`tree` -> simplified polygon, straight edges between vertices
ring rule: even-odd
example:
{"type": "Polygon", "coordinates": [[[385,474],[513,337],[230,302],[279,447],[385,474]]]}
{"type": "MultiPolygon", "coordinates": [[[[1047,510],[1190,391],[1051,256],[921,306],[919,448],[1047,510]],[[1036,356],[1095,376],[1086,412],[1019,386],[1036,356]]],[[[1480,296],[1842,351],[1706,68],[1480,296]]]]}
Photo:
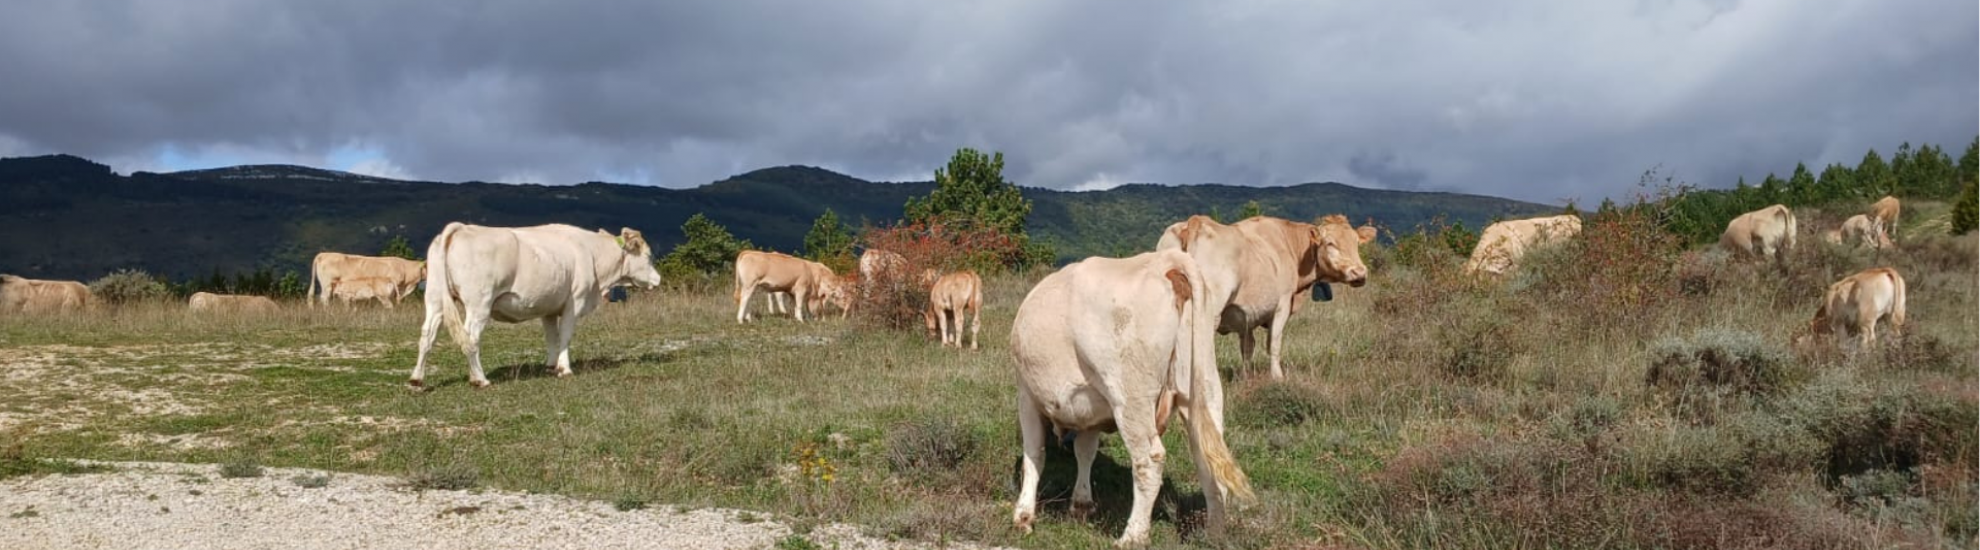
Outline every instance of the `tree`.
{"type": "Polygon", "coordinates": [[[1241,207],[1237,220],[1242,220],[1263,215],[1262,206],[1255,200],[1250,200],[1241,207]]]}
{"type": "Polygon", "coordinates": [[[834,211],[828,209],[815,220],[803,243],[805,256],[810,259],[821,262],[841,271],[850,266],[845,265],[852,257],[852,250],[855,238],[849,227],[842,223],[834,211]]]}
{"type": "Polygon", "coordinates": [[[293,270],[287,270],[277,282],[274,294],[283,297],[299,297],[304,295],[306,282],[302,278],[299,273],[293,270]]]}
{"type": "Polygon", "coordinates": [[[1955,199],[1952,211],[1950,232],[1956,235],[1963,235],[1975,229],[1980,223],[1980,183],[1973,179],[1967,179],[1963,182],[1961,194],[1955,199]]]}
{"type": "Polygon", "coordinates": [[[1907,141],[1901,144],[1899,148],[1895,151],[1890,161],[1889,166],[1891,177],[1885,181],[1889,187],[1878,190],[1880,195],[1887,195],[1896,196],[1900,194],[1900,186],[1907,191],[1913,189],[1909,186],[1916,183],[1909,178],[1914,177],[1915,159],[1911,144],[1907,141]]]}
{"type": "Polygon", "coordinates": [[[960,223],[975,227],[989,229],[1009,236],[1023,253],[1013,260],[1013,267],[1049,264],[1055,256],[1048,244],[1029,240],[1025,227],[1025,221],[1033,205],[1015,185],[1005,180],[1002,174],[1004,159],[1000,152],[989,156],[970,148],[958,150],[946,166],[935,173],[936,189],[925,197],[909,198],[903,210],[909,224],[932,225],[960,223]]]}
{"type": "Polygon", "coordinates": [[[1569,215],[1581,217],[1583,213],[1579,210],[1575,200],[1569,199],[1571,200],[1567,200],[1560,214],[1563,215],[1569,215]]]}
{"type": "Polygon", "coordinates": [[[740,251],[754,249],[754,245],[746,240],[737,239],[725,228],[713,222],[700,212],[689,218],[681,227],[686,240],[677,246],[659,262],[664,274],[680,275],[694,273],[719,273],[732,269],[735,257],[740,251]]]}
{"type": "Polygon", "coordinates": [[[1893,187],[1895,179],[1889,167],[1875,149],[1870,149],[1855,170],[1855,186],[1852,196],[1859,198],[1873,198],[1887,192],[1893,187]]]}
{"type": "Polygon", "coordinates": [[[1980,137],[1976,137],[1959,160],[1957,168],[1960,180],[1967,182],[1980,181],[1980,137]]]}
{"type": "Polygon", "coordinates": [[[417,251],[412,247],[407,239],[402,235],[395,235],[385,244],[379,255],[386,257],[397,257],[417,261],[421,259],[417,251]]]}
{"type": "Polygon", "coordinates": [[[1820,189],[1819,196],[1821,200],[1826,202],[1843,200],[1851,197],[1855,186],[1854,179],[1854,173],[1852,169],[1839,163],[1833,163],[1821,172],[1817,185],[1820,189]]]}
{"type": "Polygon", "coordinates": [[[1775,204],[1784,202],[1783,189],[1783,181],[1779,179],[1775,174],[1769,173],[1758,188],[1759,201],[1762,206],[1775,204]]]}
{"type": "Polygon", "coordinates": [[[1789,200],[1796,204],[1808,204],[1818,201],[1817,192],[1814,175],[1808,169],[1804,163],[1797,163],[1794,171],[1786,184],[1787,193],[1789,200]]]}

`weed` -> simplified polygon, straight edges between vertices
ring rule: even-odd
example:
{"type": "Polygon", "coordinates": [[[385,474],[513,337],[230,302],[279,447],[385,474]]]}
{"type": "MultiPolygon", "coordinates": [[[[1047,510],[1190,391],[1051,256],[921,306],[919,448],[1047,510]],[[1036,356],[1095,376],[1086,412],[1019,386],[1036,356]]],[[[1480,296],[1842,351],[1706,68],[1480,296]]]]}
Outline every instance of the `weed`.
{"type": "Polygon", "coordinates": [[[776,550],[823,550],[820,545],[806,537],[801,535],[793,534],[780,539],[776,541],[775,546],[776,550]]]}
{"type": "Polygon", "coordinates": [[[308,474],[299,474],[290,479],[297,486],[305,488],[322,488],[328,486],[331,479],[331,475],[323,474],[312,475],[308,474]]]}
{"type": "Polygon", "coordinates": [[[480,478],[478,473],[470,469],[455,467],[449,467],[418,472],[398,484],[399,487],[416,491],[435,490],[449,490],[454,491],[471,489],[479,486],[480,478]]]}
{"type": "Polygon", "coordinates": [[[886,441],[888,463],[895,472],[909,474],[922,474],[953,471],[975,452],[979,445],[973,433],[967,428],[952,420],[939,418],[900,425],[889,434],[886,441]]]}
{"type": "Polygon", "coordinates": [[[244,460],[225,463],[219,470],[219,475],[223,478],[258,478],[265,474],[263,467],[254,461],[244,460]]]}
{"type": "Polygon", "coordinates": [[[628,494],[619,497],[613,501],[614,508],[619,511],[624,512],[639,510],[646,508],[650,502],[646,497],[628,494]]]}

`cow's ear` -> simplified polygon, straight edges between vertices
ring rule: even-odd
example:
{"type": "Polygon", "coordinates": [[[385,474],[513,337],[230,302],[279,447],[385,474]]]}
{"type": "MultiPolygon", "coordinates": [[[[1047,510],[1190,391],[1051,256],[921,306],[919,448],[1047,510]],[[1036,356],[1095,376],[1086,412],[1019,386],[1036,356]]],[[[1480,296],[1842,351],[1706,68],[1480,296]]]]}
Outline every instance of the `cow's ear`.
{"type": "Polygon", "coordinates": [[[1360,242],[1365,244],[1376,238],[1377,234],[1377,229],[1370,225],[1365,225],[1356,229],[1360,242]]]}

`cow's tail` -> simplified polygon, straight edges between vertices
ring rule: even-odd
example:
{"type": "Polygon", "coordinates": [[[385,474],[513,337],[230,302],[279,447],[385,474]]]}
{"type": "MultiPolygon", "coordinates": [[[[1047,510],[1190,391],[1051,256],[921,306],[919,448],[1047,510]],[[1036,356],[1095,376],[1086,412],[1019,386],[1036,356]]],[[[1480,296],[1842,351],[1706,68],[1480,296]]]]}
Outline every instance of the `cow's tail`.
{"type": "Polygon", "coordinates": [[[1782,206],[1782,214],[1786,230],[1786,234],[1784,240],[1786,250],[1792,251],[1796,246],[1797,236],[1798,232],[1796,219],[1791,210],[1782,206]]]}
{"type": "Polygon", "coordinates": [[[431,244],[427,253],[426,300],[429,310],[437,301],[441,310],[443,322],[452,337],[465,353],[469,353],[468,336],[464,328],[462,307],[455,299],[447,253],[456,232],[466,225],[453,221],[447,225],[431,244]]]}
{"type": "Polygon", "coordinates": [[[306,287],[306,296],[307,306],[311,308],[316,307],[316,284],[320,260],[313,258],[311,263],[309,283],[306,287]]]}
{"type": "Polygon", "coordinates": [[[1890,279],[1893,287],[1894,293],[1890,314],[1890,320],[1894,329],[1901,335],[1905,323],[1906,313],[1906,283],[1900,274],[1894,270],[1886,268],[1885,273],[1890,279]]]}
{"type": "Polygon", "coordinates": [[[1237,463],[1226,443],[1212,409],[1213,395],[1221,394],[1221,381],[1217,372],[1213,338],[1214,320],[1203,312],[1204,282],[1191,263],[1184,263],[1166,271],[1165,276],[1171,284],[1180,318],[1175,361],[1186,362],[1190,388],[1188,399],[1187,429],[1200,464],[1206,465],[1222,495],[1244,504],[1255,502],[1256,498],[1247,477],[1237,463]]]}

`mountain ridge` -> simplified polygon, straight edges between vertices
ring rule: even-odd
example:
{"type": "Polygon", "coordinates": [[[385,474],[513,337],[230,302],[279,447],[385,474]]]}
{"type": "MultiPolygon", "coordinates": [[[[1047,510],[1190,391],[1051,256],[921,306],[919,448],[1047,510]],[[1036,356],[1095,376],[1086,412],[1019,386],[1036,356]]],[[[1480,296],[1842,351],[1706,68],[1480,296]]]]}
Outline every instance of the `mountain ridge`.
{"type": "MultiPolygon", "coordinates": [[[[829,207],[850,224],[882,224],[899,218],[906,199],[932,191],[933,182],[875,182],[813,166],[789,165],[760,168],[692,188],[679,189],[600,182],[559,185],[401,180],[298,165],[246,165],[162,173],[139,171],[120,176],[105,165],[74,155],[0,158],[0,272],[40,278],[92,279],[119,268],[138,268],[175,278],[266,268],[304,271],[312,255],[325,250],[372,254],[394,236],[404,236],[419,250],[448,221],[517,226],[554,222],[609,229],[628,226],[643,231],[659,252],[680,242],[679,224],[700,212],[761,247],[796,251],[814,219],[829,207]]],[[[1438,217],[1476,227],[1494,217],[1538,214],[1558,207],[1481,195],[1364,189],[1330,181],[1279,187],[1253,187],[1225,184],[1128,184],[1097,192],[1020,187],[1035,206],[1027,224],[1035,238],[1054,244],[1062,262],[1091,255],[1123,255],[1151,249],[1162,227],[1191,214],[1219,212],[1233,217],[1247,201],[1259,201],[1266,214],[1302,220],[1339,212],[1358,222],[1371,220],[1402,232],[1438,217]]]]}

